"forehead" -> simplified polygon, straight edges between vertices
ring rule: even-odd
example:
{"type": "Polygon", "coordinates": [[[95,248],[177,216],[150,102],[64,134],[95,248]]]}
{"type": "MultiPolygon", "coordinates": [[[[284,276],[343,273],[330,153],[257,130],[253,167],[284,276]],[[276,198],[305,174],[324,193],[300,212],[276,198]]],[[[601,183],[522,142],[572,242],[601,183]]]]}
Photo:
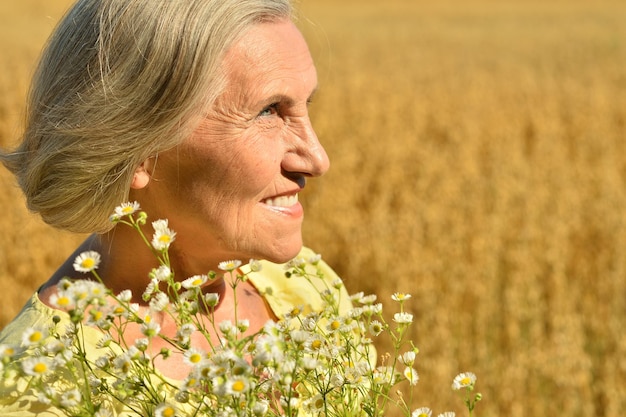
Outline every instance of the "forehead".
{"type": "Polygon", "coordinates": [[[227,90],[239,90],[253,88],[270,88],[276,84],[284,84],[283,87],[315,89],[317,82],[315,67],[306,42],[297,27],[289,20],[283,20],[276,22],[260,23],[253,26],[244,33],[226,53],[222,66],[228,81],[227,90]]]}

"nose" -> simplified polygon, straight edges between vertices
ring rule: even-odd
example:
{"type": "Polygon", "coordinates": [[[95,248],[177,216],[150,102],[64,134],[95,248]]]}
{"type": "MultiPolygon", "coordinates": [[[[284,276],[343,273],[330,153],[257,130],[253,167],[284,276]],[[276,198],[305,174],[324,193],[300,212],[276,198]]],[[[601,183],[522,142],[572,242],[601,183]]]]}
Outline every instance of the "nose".
{"type": "Polygon", "coordinates": [[[298,173],[310,177],[317,177],[322,175],[328,171],[330,164],[328,156],[324,148],[318,139],[308,116],[301,119],[292,125],[289,134],[287,150],[283,158],[282,165],[283,170],[292,173],[298,173]]]}

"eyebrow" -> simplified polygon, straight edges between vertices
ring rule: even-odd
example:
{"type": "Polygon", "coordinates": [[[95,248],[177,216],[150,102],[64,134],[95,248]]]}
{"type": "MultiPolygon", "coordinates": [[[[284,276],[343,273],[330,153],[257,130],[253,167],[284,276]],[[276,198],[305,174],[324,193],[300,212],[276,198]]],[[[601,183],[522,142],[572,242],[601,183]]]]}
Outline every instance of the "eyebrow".
{"type": "MultiPolygon", "coordinates": [[[[276,94],[271,96],[257,102],[257,107],[263,107],[270,104],[275,103],[282,102],[286,102],[287,105],[291,105],[295,102],[291,97],[283,94],[276,94]]],[[[318,86],[316,86],[308,97],[306,102],[309,103],[313,98],[318,90],[318,86]]]]}

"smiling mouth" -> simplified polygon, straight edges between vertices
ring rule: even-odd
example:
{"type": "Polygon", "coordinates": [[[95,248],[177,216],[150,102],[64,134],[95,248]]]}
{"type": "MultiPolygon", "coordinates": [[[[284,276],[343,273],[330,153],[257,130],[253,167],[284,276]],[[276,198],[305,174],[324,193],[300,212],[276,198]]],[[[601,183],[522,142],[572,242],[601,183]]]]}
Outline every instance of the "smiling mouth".
{"type": "Polygon", "coordinates": [[[269,206],[274,207],[291,207],[298,203],[298,193],[293,195],[285,196],[279,196],[274,198],[270,198],[263,200],[263,203],[269,206]]]}

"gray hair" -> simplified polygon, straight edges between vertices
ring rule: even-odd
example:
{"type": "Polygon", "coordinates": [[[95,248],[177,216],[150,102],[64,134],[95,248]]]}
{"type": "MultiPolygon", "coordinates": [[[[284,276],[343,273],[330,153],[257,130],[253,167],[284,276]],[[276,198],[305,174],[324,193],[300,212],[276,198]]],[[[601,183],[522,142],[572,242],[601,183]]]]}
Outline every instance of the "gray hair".
{"type": "Polygon", "coordinates": [[[23,141],[13,153],[0,153],[0,159],[15,175],[26,197],[28,208],[40,214],[44,221],[56,227],[76,232],[103,232],[110,229],[109,216],[117,205],[127,200],[134,172],[147,159],[182,142],[194,128],[199,117],[224,89],[225,78],[219,69],[224,53],[242,33],[253,24],[293,17],[290,0],[79,0],[68,12],[51,37],[41,59],[31,87],[23,141]]]}

